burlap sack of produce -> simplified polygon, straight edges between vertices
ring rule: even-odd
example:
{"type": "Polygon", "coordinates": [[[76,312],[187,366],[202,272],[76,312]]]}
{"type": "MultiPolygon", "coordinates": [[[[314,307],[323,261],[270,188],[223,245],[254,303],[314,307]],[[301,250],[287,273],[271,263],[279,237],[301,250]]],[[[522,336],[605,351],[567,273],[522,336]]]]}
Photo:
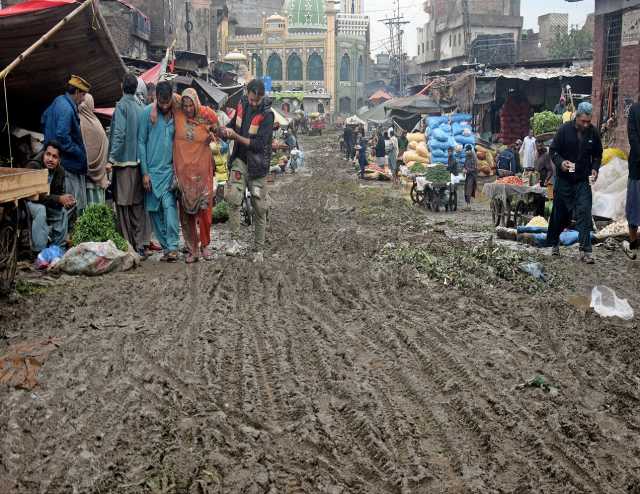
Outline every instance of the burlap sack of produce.
{"type": "Polygon", "coordinates": [[[409,150],[416,150],[417,146],[418,143],[415,141],[410,141],[408,145],[409,150]]]}
{"type": "Polygon", "coordinates": [[[417,132],[419,133],[408,133],[407,136],[407,140],[410,142],[426,142],[426,136],[422,133],[417,132]]]}
{"type": "Polygon", "coordinates": [[[407,164],[410,162],[416,162],[425,164],[428,163],[428,159],[425,157],[421,156],[415,151],[408,151],[404,153],[403,158],[404,162],[407,164]]]}
{"type": "Polygon", "coordinates": [[[490,165],[485,161],[479,161],[478,164],[478,171],[486,176],[488,176],[492,174],[492,169],[490,165]]]}
{"type": "Polygon", "coordinates": [[[478,160],[483,161],[487,160],[486,159],[487,154],[486,151],[477,151],[476,153],[478,160]]]}
{"type": "Polygon", "coordinates": [[[430,156],[429,152],[424,142],[419,142],[421,143],[418,143],[415,151],[421,156],[425,158],[429,158],[430,156]]]}

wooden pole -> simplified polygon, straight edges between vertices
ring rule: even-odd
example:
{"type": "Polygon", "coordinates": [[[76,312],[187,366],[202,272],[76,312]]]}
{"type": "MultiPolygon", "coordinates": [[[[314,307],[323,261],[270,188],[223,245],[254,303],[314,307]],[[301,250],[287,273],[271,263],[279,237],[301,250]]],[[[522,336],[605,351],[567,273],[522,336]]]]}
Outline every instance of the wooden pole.
{"type": "Polygon", "coordinates": [[[84,3],[79,6],[61,20],[46,33],[22,53],[5,68],[0,73],[0,81],[6,78],[12,70],[16,67],[42,45],[46,42],[64,26],[75,17],[93,3],[93,0],[85,0],[84,3]]]}

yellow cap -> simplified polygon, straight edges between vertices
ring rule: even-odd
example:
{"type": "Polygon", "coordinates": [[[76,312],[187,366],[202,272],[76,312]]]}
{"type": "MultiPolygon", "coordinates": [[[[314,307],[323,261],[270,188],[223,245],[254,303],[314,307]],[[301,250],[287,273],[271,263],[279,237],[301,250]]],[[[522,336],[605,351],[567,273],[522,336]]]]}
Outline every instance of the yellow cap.
{"type": "Polygon", "coordinates": [[[91,88],[91,86],[86,80],[81,77],[73,74],[68,82],[69,85],[74,87],[84,92],[89,92],[91,88]]]}

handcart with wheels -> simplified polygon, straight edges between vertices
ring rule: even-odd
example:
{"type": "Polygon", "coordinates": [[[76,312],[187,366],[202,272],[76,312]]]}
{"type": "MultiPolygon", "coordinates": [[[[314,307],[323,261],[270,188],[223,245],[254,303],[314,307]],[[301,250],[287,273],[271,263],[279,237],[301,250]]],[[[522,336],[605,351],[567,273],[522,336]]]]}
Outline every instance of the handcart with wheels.
{"type": "Polygon", "coordinates": [[[17,265],[18,243],[21,228],[24,224],[23,218],[27,216],[25,212],[25,201],[29,199],[37,199],[39,195],[49,193],[48,173],[47,169],[39,170],[0,167],[0,294],[9,292],[13,286],[17,265]]]}
{"type": "Polygon", "coordinates": [[[484,196],[490,200],[492,216],[494,226],[514,227],[526,225],[533,217],[540,213],[540,205],[544,211],[544,203],[547,197],[547,189],[538,185],[531,186],[525,185],[521,185],[505,184],[497,182],[484,184],[483,191],[484,196]]]}
{"type": "Polygon", "coordinates": [[[413,177],[413,182],[410,194],[412,199],[413,203],[423,206],[435,212],[439,212],[442,209],[453,212],[457,210],[457,190],[455,184],[449,183],[437,183],[426,180],[423,176],[417,175],[413,177]]]}

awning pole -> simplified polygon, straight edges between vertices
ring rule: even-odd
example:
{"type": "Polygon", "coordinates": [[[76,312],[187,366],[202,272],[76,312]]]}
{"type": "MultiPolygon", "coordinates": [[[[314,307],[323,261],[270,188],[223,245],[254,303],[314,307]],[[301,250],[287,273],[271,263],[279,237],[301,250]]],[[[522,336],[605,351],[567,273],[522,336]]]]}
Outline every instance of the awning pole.
{"type": "Polygon", "coordinates": [[[22,53],[5,68],[0,73],[0,81],[5,79],[14,68],[16,67],[42,45],[46,42],[65,25],[90,5],[92,4],[93,0],[85,0],[83,4],[70,13],[61,20],[46,33],[22,53]]]}

